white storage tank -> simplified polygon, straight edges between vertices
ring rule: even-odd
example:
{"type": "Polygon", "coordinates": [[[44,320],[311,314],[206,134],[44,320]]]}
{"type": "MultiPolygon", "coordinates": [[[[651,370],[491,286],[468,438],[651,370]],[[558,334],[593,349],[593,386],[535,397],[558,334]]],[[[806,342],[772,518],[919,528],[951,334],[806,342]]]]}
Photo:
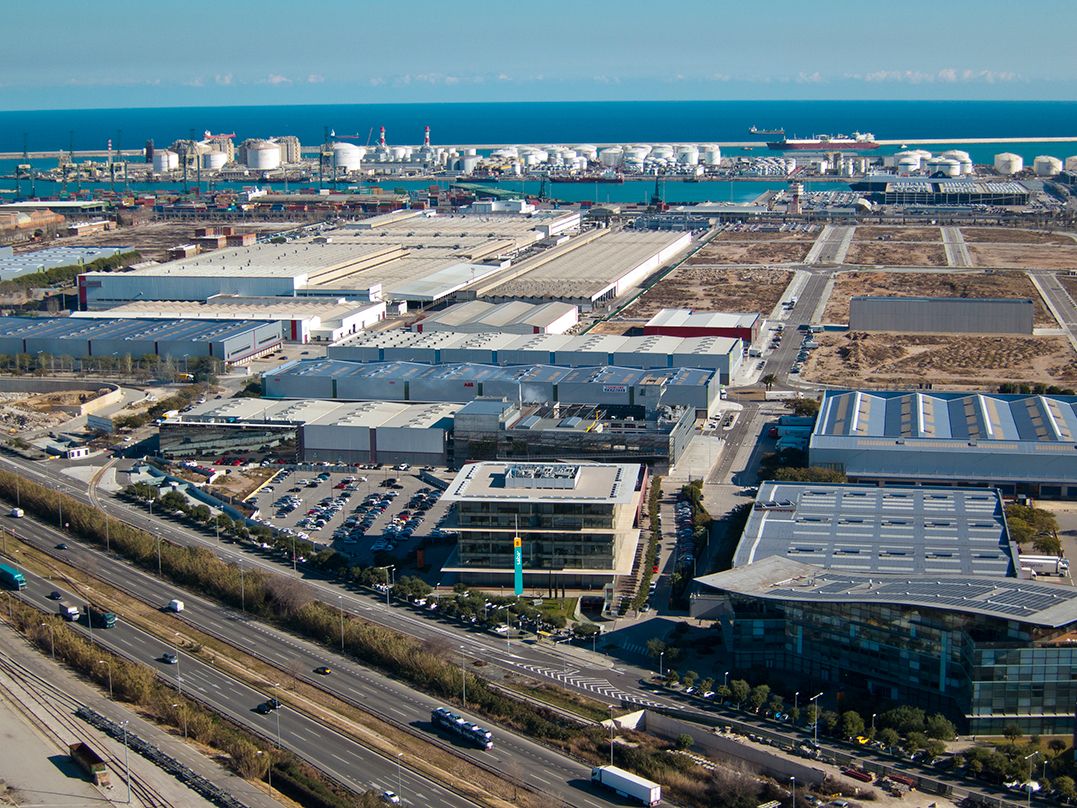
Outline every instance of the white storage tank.
{"type": "Polygon", "coordinates": [[[1070,156],[1065,159],[1065,168],[1067,172],[1077,172],[1077,156],[1070,156]]]}
{"type": "Polygon", "coordinates": [[[1022,156],[1012,153],[1001,153],[994,156],[994,167],[997,172],[1004,175],[1012,175],[1021,172],[1024,167],[1022,156]]]}
{"type": "Polygon", "coordinates": [[[624,157],[624,150],[620,147],[615,146],[604,149],[599,152],[599,161],[603,166],[611,168],[619,166],[622,162],[624,157]]]}
{"type": "Polygon", "coordinates": [[[218,151],[210,151],[201,153],[201,166],[203,170],[216,171],[221,170],[228,161],[228,154],[218,151]]]}
{"type": "Polygon", "coordinates": [[[715,166],[720,164],[721,160],[721,152],[720,147],[714,144],[707,144],[700,148],[700,157],[703,164],[710,166],[715,166]]]}
{"type": "Polygon", "coordinates": [[[942,158],[938,160],[939,166],[939,170],[945,177],[957,177],[961,175],[961,164],[958,160],[950,158],[942,158]]]}
{"type": "Polygon", "coordinates": [[[681,165],[686,165],[693,166],[699,164],[699,153],[698,148],[694,145],[682,145],[677,147],[676,152],[676,162],[681,165]]]}
{"type": "Polygon", "coordinates": [[[246,156],[246,163],[249,168],[262,171],[278,169],[281,164],[281,150],[279,144],[273,141],[257,141],[247,147],[246,156]]]}
{"type": "Polygon", "coordinates": [[[179,157],[176,152],[166,149],[160,149],[154,151],[152,162],[152,169],[154,173],[164,173],[178,168],[179,164],[179,157]]]}
{"type": "Polygon", "coordinates": [[[1062,161],[1053,156],[1041,155],[1034,158],[1034,171],[1037,177],[1049,177],[1057,175],[1062,169],[1062,161]]]}
{"type": "Polygon", "coordinates": [[[482,159],[474,154],[466,154],[456,160],[458,170],[465,174],[470,174],[474,172],[482,159]]]}
{"type": "Polygon", "coordinates": [[[358,171],[361,167],[363,153],[361,149],[354,144],[339,142],[333,143],[333,164],[338,171],[349,172],[358,171]]]}
{"type": "Polygon", "coordinates": [[[576,152],[587,159],[593,161],[597,159],[598,149],[594,145],[588,144],[582,144],[574,147],[576,152]]]}
{"type": "Polygon", "coordinates": [[[657,144],[650,149],[650,156],[655,159],[672,160],[675,158],[675,151],[672,145],[665,144],[657,144]]]}
{"type": "Polygon", "coordinates": [[[902,151],[894,154],[895,165],[900,173],[912,173],[920,170],[922,162],[922,155],[917,151],[902,151]]]}

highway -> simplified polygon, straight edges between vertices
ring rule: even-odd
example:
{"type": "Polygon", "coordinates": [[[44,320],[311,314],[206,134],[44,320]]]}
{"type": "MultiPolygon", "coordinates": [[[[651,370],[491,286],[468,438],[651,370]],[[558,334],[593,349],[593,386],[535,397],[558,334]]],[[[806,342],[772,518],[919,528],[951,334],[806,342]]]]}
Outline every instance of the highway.
{"type": "MultiPolygon", "coordinates": [[[[357,792],[391,789],[399,792],[404,802],[417,805],[471,806],[475,803],[404,768],[398,769],[397,762],[365,748],[337,732],[297,711],[284,708],[263,716],[254,711],[255,706],[266,700],[266,696],[202,662],[179,648],[179,662],[174,665],[160,661],[163,654],[178,650],[175,646],[144,632],[121,619],[114,628],[89,631],[79,623],[70,626],[102,646],[130,659],[153,667],[161,678],[175,685],[186,695],[204,703],[264,738],[267,746],[276,744],[295,753],[357,792]]],[[[47,597],[53,589],[63,592],[67,601],[79,604],[80,598],[71,589],[43,579],[23,569],[28,587],[18,595],[26,602],[49,613],[55,613],[55,602],[47,597]]]]}
{"type": "MultiPolygon", "coordinates": [[[[438,742],[458,755],[507,777],[526,780],[532,789],[568,804],[601,806],[617,804],[608,802],[606,793],[589,787],[590,768],[512,732],[494,727],[495,746],[491,753],[460,744],[438,734],[429,724],[430,710],[444,704],[403,684],[299,638],[183,590],[67,536],[26,516],[15,530],[19,538],[69,564],[92,571],[93,576],[150,605],[160,607],[173,598],[184,600],[185,610],[178,615],[169,615],[169,619],[190,625],[280,669],[294,676],[384,720],[421,732],[429,742],[438,742]],[[314,674],[314,669],[327,664],[334,672],[329,676],[314,674]],[[61,540],[69,546],[67,550],[54,549],[61,540]]],[[[481,716],[465,714],[469,718],[483,724],[481,716]]]]}

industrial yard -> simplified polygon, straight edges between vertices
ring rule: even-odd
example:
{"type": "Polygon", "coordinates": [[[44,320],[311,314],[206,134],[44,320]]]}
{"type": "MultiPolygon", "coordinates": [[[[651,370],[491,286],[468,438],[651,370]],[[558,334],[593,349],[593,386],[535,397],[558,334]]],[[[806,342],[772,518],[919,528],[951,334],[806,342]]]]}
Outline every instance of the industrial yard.
{"type": "Polygon", "coordinates": [[[683,264],[652,287],[622,313],[622,319],[646,321],[663,308],[686,306],[702,310],[721,311],[754,312],[768,315],[781,298],[792,277],[793,272],[781,269],[747,268],[714,268],[697,265],[683,264]]]}
{"type": "Polygon", "coordinates": [[[48,429],[73,417],[74,410],[61,409],[67,407],[77,408],[79,404],[94,398],[99,394],[96,390],[80,390],[33,394],[22,392],[0,393],[0,428],[13,434],[23,434],[48,429]]]}
{"type": "Polygon", "coordinates": [[[854,240],[845,258],[845,264],[859,265],[944,267],[948,265],[945,250],[940,239],[937,243],[914,240],[896,240],[905,234],[895,236],[895,240],[875,241],[854,240]]]}
{"type": "Polygon", "coordinates": [[[944,297],[999,298],[1031,298],[1035,305],[1034,321],[1035,327],[1058,327],[1029,278],[1022,272],[1004,272],[988,274],[980,272],[908,272],[902,271],[884,272],[851,271],[838,274],[823,315],[823,321],[830,323],[848,323],[850,298],[862,295],[912,297],[921,296],[944,297]]]}
{"type": "Polygon", "coordinates": [[[726,264],[757,264],[798,263],[805,259],[818,234],[804,230],[787,231],[743,229],[725,229],[690,258],[689,263],[695,265],[726,264]]]}
{"type": "Polygon", "coordinates": [[[970,243],[967,248],[977,266],[1028,269],[1071,269],[1077,266],[1077,244],[1068,241],[1064,243],[970,243]]]}
{"type": "Polygon", "coordinates": [[[1077,359],[1066,337],[1019,337],[906,334],[848,332],[839,334],[821,334],[816,337],[821,348],[811,352],[801,374],[806,381],[850,387],[880,388],[917,386],[929,379],[937,389],[996,389],[1001,381],[1072,385],[1077,383],[1077,359]]]}
{"type": "Polygon", "coordinates": [[[926,227],[908,226],[910,227],[865,225],[856,227],[853,237],[853,242],[872,241],[888,241],[941,243],[942,239],[940,227],[926,227]]]}
{"type": "Polygon", "coordinates": [[[959,230],[967,243],[1038,244],[1071,245],[1075,243],[1074,237],[1071,233],[1050,232],[1013,228],[993,228],[963,227],[959,230]]]}

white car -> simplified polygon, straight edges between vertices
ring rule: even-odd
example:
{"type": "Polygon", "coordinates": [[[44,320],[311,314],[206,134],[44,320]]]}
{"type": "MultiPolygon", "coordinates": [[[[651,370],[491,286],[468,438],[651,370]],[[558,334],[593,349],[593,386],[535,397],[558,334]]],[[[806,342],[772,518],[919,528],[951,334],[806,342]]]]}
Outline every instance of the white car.
{"type": "Polygon", "coordinates": [[[400,797],[395,792],[388,790],[382,792],[381,799],[384,803],[397,805],[401,803],[400,797]]]}

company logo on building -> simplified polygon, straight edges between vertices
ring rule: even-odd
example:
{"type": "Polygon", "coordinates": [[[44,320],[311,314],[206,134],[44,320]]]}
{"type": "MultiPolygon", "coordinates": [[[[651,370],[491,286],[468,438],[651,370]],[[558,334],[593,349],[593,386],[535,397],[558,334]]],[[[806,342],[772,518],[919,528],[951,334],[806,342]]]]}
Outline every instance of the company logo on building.
{"type": "Polygon", "coordinates": [[[608,393],[626,393],[629,388],[625,385],[603,385],[603,392],[608,393]]]}

